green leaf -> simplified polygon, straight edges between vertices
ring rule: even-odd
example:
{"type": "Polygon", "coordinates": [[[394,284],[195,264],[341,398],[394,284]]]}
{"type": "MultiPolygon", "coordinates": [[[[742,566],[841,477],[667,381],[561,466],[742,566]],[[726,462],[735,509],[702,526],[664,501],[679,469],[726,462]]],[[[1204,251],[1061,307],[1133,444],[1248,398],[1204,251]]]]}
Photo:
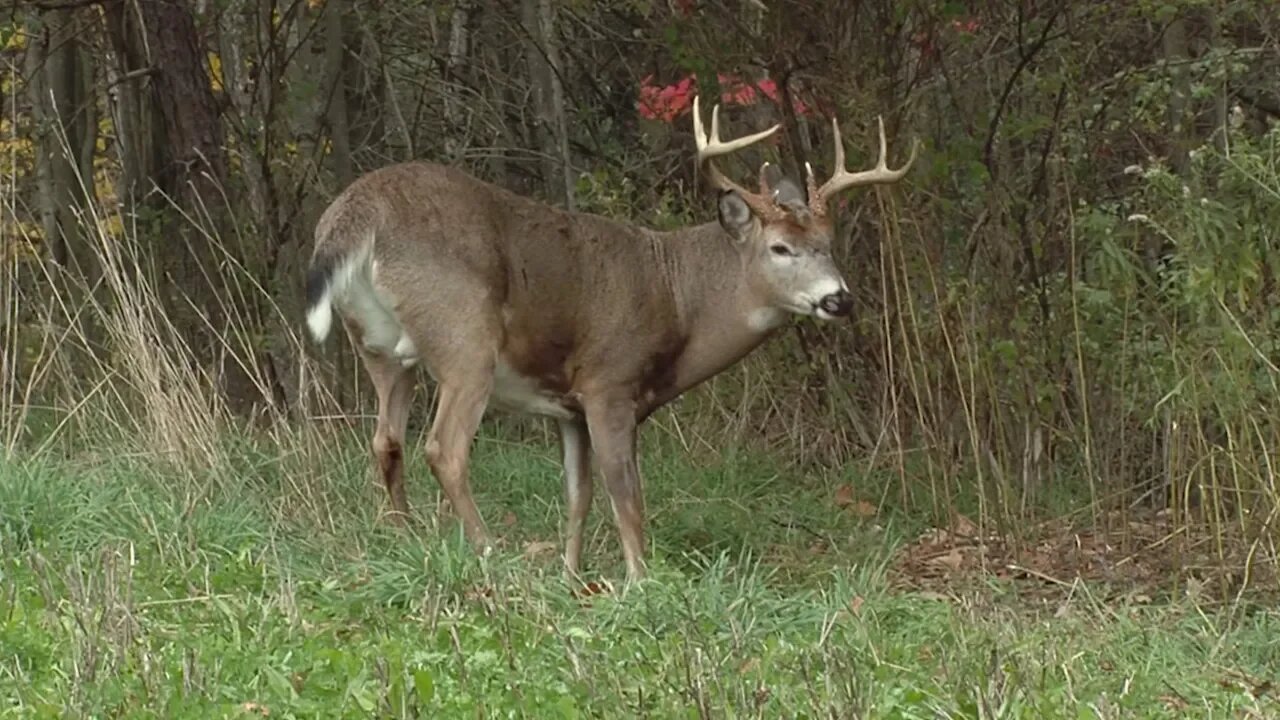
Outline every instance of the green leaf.
{"type": "Polygon", "coordinates": [[[996,355],[1001,358],[1007,366],[1012,366],[1016,364],[1018,356],[1018,351],[1014,342],[1008,339],[1004,339],[997,342],[993,345],[993,349],[996,355]]]}
{"type": "Polygon", "coordinates": [[[414,689],[420,703],[429,703],[434,696],[434,683],[432,675],[429,670],[422,668],[416,668],[413,673],[413,679],[414,689]]]}

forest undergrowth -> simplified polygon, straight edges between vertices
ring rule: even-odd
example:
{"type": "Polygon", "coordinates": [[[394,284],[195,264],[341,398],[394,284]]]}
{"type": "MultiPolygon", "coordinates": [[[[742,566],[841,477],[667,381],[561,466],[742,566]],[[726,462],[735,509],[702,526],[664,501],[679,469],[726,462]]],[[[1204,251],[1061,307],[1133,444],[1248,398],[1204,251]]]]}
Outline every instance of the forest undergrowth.
{"type": "MultiPolygon", "coordinates": [[[[473,483],[485,518],[504,539],[496,555],[478,559],[434,513],[439,495],[417,451],[408,465],[418,526],[406,534],[387,528],[368,456],[369,404],[344,408],[330,394],[324,359],[292,333],[294,403],[280,404],[260,361],[258,328],[267,322],[297,326],[224,251],[227,328],[217,341],[222,367],[235,367],[261,394],[256,416],[234,413],[169,316],[176,296],[148,270],[146,237],[89,206],[98,274],[93,281],[14,255],[5,267],[4,466],[0,479],[0,641],[10,659],[0,667],[6,713],[29,718],[64,715],[300,716],[615,715],[950,717],[1101,717],[1274,716],[1274,589],[1275,441],[1272,313],[1256,305],[1262,276],[1224,273],[1223,255],[1276,213],[1275,132],[1263,146],[1199,160],[1212,182],[1192,192],[1158,166],[1137,169],[1146,183],[1140,213],[1081,206],[1074,231],[1109,238],[1081,280],[1062,279],[1064,344],[1043,354],[1021,342],[1017,312],[1001,338],[977,311],[982,287],[930,284],[941,270],[910,250],[910,220],[888,200],[882,291],[902,298],[879,353],[893,371],[877,399],[857,394],[829,353],[803,376],[782,372],[807,342],[834,342],[842,328],[798,329],[656,418],[643,437],[653,578],[624,591],[609,512],[598,503],[589,536],[590,583],[571,586],[559,575],[560,476],[548,430],[537,423],[493,417],[477,443],[473,483]],[[1161,279],[1145,278],[1130,249],[1144,232],[1170,240],[1161,279]],[[1069,381],[1050,383],[1034,373],[1062,349],[1069,381]],[[869,444],[850,441],[851,418],[875,418],[869,444]],[[58,293],[23,294],[44,283],[58,293]]],[[[217,248],[219,237],[190,221],[217,248]]]]}

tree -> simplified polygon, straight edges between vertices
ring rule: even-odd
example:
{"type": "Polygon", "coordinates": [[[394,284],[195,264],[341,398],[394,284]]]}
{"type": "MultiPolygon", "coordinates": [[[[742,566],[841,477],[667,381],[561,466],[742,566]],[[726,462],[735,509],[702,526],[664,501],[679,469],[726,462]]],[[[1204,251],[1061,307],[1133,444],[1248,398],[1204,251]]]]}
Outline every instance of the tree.
{"type": "Polygon", "coordinates": [[[147,41],[147,59],[152,72],[154,93],[160,101],[157,106],[164,125],[166,156],[157,176],[158,186],[187,201],[216,191],[226,178],[226,157],[222,122],[211,86],[205,51],[187,0],[137,0],[147,41]]]}
{"type": "Polygon", "coordinates": [[[96,133],[96,110],[90,55],[82,46],[81,23],[71,9],[53,9],[31,14],[28,19],[27,74],[29,78],[28,89],[37,132],[37,162],[38,194],[43,238],[50,257],[60,266],[73,265],[83,271],[91,265],[82,246],[79,214],[84,211],[86,200],[93,196],[94,180],[92,166],[96,133]]]}

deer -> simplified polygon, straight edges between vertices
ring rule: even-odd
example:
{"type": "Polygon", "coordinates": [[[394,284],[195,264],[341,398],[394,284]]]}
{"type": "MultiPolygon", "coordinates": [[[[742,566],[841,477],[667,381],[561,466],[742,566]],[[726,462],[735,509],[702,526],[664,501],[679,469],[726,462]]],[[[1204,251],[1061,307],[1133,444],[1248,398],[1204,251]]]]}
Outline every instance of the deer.
{"type": "Polygon", "coordinates": [[[759,169],[759,191],[752,192],[723,175],[714,161],[771,137],[781,125],[728,141],[720,140],[718,103],[706,132],[695,95],[692,111],[697,169],[717,195],[717,220],[664,232],[594,214],[557,208],[507,190],[448,165],[413,160],[376,169],[357,178],[337,195],[318,220],[306,283],[306,324],[315,343],[325,342],[337,313],[375,390],[378,410],[371,450],[390,505],[387,518],[403,527],[410,513],[403,480],[403,452],[416,372],[424,367],[436,386],[436,405],[424,445],[428,464],[471,547],[485,553],[495,546],[471,492],[468,471],[473,440],[488,409],[550,419],[556,423],[566,502],[562,561],[567,577],[579,578],[585,524],[593,498],[592,459],[602,477],[621,545],[628,586],[646,577],[644,500],[637,460],[637,430],[655,411],[746,357],[795,315],[833,321],[850,316],[854,297],[832,258],[833,218],[828,206],[834,195],[851,188],[899,182],[916,160],[917,141],[903,166],[889,168],[883,119],[878,117],[879,159],[871,170],[847,171],[839,124],[833,117],[834,173],[820,186],[809,163],[805,191],[766,162],[759,169]]]}

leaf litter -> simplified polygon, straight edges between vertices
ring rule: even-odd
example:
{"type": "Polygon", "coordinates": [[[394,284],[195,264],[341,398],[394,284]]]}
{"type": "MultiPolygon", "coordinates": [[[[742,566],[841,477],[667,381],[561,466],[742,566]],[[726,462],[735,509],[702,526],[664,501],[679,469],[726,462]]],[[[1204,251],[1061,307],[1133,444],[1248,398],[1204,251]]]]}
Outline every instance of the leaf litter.
{"type": "Polygon", "coordinates": [[[1056,596],[1082,582],[1107,586],[1134,602],[1151,602],[1151,597],[1177,583],[1185,593],[1199,595],[1203,600],[1228,599],[1239,591],[1247,576],[1260,585],[1268,584],[1262,574],[1273,575],[1272,564],[1258,552],[1250,558],[1248,546],[1240,542],[1217,543],[1212,533],[1198,535],[1166,510],[1137,513],[1133,509],[1101,516],[1099,527],[1077,526],[1064,519],[1050,520],[1003,533],[993,528],[983,528],[965,515],[954,513],[948,527],[932,527],[898,549],[888,565],[893,585],[899,589],[938,593],[995,579],[1009,581],[1020,595],[1056,596]]]}

